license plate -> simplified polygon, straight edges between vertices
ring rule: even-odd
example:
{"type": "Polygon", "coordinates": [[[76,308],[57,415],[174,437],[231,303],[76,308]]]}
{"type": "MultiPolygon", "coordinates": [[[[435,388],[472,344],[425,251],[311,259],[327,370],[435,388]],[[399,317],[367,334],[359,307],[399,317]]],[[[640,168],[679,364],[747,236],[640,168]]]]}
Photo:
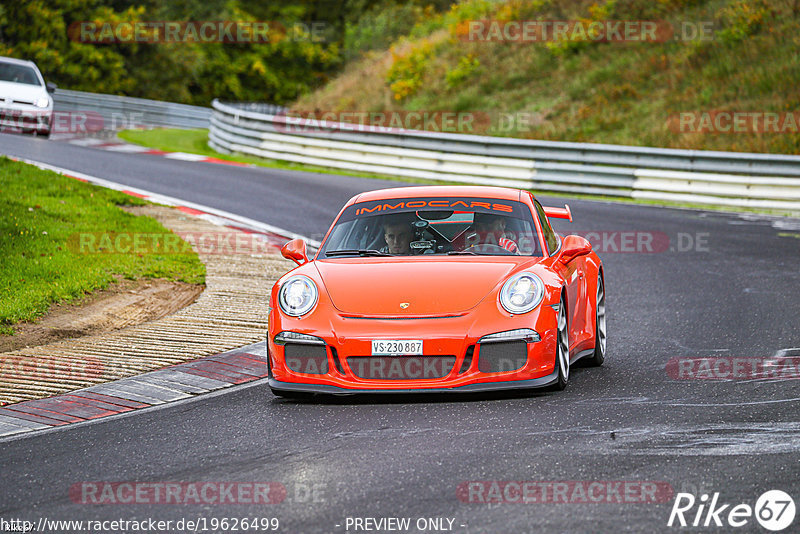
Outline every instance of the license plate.
{"type": "Polygon", "coordinates": [[[418,355],[422,355],[423,345],[422,340],[372,340],[372,355],[377,356],[418,355]]]}

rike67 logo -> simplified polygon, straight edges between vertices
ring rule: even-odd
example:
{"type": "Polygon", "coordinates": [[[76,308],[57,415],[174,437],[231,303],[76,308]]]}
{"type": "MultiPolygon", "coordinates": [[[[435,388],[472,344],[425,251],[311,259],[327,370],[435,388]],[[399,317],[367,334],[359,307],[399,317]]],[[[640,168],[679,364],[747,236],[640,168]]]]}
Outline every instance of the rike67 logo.
{"type": "Polygon", "coordinates": [[[744,502],[733,506],[729,503],[721,503],[720,494],[716,492],[709,498],[709,494],[702,494],[698,500],[692,493],[677,493],[667,525],[683,527],[729,527],[738,528],[751,524],[753,517],[764,528],[770,531],[782,531],[791,525],[794,521],[796,510],[794,501],[791,496],[780,490],[771,490],[764,493],[757,499],[754,508],[744,502]]]}

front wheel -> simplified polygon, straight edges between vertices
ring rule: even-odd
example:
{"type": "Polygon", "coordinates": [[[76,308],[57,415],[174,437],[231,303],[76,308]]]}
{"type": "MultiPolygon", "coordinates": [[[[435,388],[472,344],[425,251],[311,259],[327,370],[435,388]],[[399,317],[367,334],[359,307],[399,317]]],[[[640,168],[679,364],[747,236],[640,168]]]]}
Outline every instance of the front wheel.
{"type": "Polygon", "coordinates": [[[559,306],[557,325],[557,341],[556,362],[558,373],[558,377],[556,382],[553,387],[558,390],[563,390],[566,386],[569,378],[570,366],[568,327],[566,304],[564,297],[562,296],[559,306]]]}
{"type": "Polygon", "coordinates": [[[596,302],[595,335],[595,348],[592,356],[586,359],[587,363],[592,366],[598,366],[602,365],[605,359],[607,334],[606,323],[606,310],[604,284],[602,274],[598,275],[596,302]]]}

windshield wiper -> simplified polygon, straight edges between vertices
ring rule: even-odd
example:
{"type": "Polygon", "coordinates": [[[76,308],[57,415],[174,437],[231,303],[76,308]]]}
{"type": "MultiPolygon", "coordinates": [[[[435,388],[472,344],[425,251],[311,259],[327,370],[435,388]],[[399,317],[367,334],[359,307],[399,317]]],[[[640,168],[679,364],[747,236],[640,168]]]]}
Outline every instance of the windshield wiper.
{"type": "Polygon", "coordinates": [[[482,255],[477,253],[476,252],[463,250],[464,251],[448,251],[447,254],[450,255],[482,255]]]}
{"type": "Polygon", "coordinates": [[[391,254],[372,249],[339,249],[341,250],[325,251],[326,258],[328,256],[346,256],[350,255],[355,256],[355,255],[362,256],[392,256],[391,254]]]}

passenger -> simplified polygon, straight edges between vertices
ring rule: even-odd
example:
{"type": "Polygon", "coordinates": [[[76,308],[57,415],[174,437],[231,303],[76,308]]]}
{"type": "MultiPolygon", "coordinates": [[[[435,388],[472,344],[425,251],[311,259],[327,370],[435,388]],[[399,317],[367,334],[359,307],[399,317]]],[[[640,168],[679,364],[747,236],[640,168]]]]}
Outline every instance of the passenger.
{"type": "Polygon", "coordinates": [[[474,234],[469,237],[469,246],[478,247],[485,245],[491,245],[498,246],[514,254],[519,254],[519,249],[517,243],[506,236],[505,231],[507,222],[505,216],[488,213],[475,213],[472,227],[474,234]]]}

